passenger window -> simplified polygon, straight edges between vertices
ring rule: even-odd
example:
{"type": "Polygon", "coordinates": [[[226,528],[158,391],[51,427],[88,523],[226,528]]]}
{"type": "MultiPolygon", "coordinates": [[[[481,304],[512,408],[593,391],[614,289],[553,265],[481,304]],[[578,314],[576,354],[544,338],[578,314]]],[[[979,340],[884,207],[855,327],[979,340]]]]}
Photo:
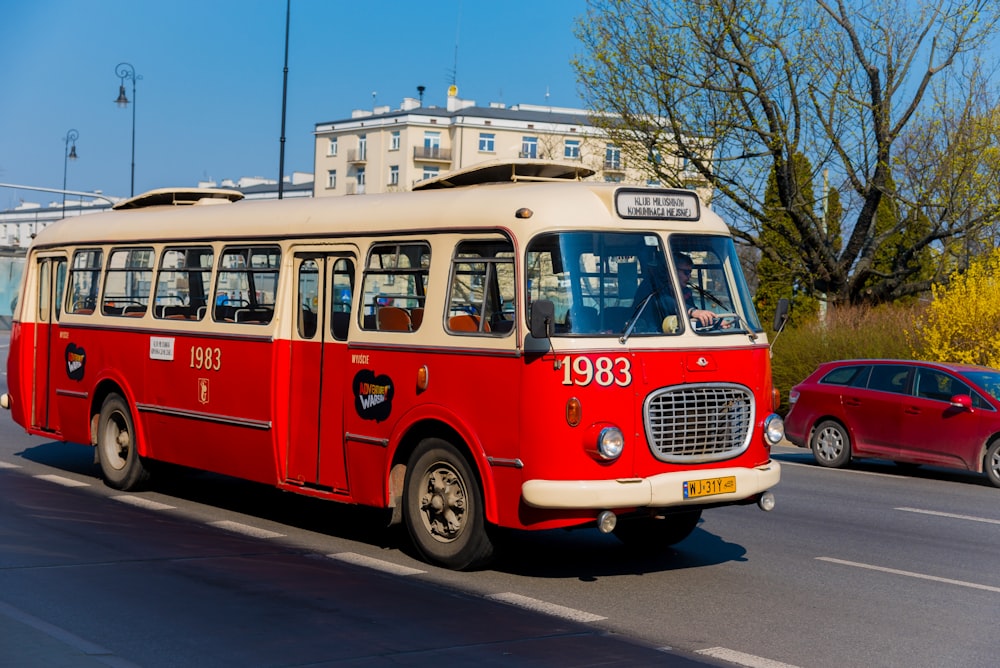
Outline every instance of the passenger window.
{"type": "Polygon", "coordinates": [[[948,375],[932,369],[918,368],[916,372],[917,380],[915,384],[917,397],[949,402],[952,396],[956,394],[970,394],[967,387],[962,391],[957,387],[960,383],[948,375]]]}
{"type": "Polygon", "coordinates": [[[273,246],[227,247],[222,253],[216,282],[213,318],[218,322],[257,324],[269,324],[273,317],[280,262],[280,248],[273,246]]]}
{"type": "Polygon", "coordinates": [[[470,241],[458,243],[452,262],[448,299],[448,310],[445,329],[454,333],[467,333],[503,335],[513,330],[516,307],[516,294],[513,245],[508,239],[470,241]]]}
{"type": "Polygon", "coordinates": [[[363,282],[362,307],[359,311],[361,329],[370,330],[411,332],[417,330],[422,325],[430,260],[430,246],[422,242],[394,243],[374,244],[368,255],[363,282]]]}
{"type": "Polygon", "coordinates": [[[72,265],[70,272],[70,286],[67,296],[66,312],[76,314],[92,314],[96,307],[103,263],[103,251],[99,249],[81,249],[74,253],[72,265]]]}
{"type": "Polygon", "coordinates": [[[313,259],[306,259],[299,265],[298,284],[299,301],[298,306],[298,334],[304,339],[314,339],[317,329],[319,302],[319,268],[317,262],[313,259]]]}
{"type": "Polygon", "coordinates": [[[111,316],[144,317],[148,307],[153,275],[154,251],[150,248],[130,248],[126,249],[114,249],[110,254],[102,300],[102,314],[111,316]]]}
{"type": "Polygon", "coordinates": [[[871,374],[868,385],[868,389],[897,393],[907,393],[908,387],[908,381],[911,369],[907,366],[903,365],[898,365],[880,364],[878,365],[873,365],[871,374]]]}
{"type": "Polygon", "coordinates": [[[203,319],[207,310],[208,298],[211,287],[211,275],[214,259],[214,253],[211,247],[166,248],[161,257],[154,300],[154,317],[160,319],[199,321],[203,319]]]}
{"type": "MultiPolygon", "coordinates": [[[[352,260],[345,258],[340,258],[335,261],[333,269],[331,296],[331,334],[335,340],[344,341],[348,339],[348,334],[354,287],[355,264],[352,260]]],[[[414,329],[420,326],[417,322],[414,329]]]]}
{"type": "Polygon", "coordinates": [[[856,375],[866,367],[856,366],[834,368],[820,381],[822,384],[841,385],[852,385],[856,375]]]}

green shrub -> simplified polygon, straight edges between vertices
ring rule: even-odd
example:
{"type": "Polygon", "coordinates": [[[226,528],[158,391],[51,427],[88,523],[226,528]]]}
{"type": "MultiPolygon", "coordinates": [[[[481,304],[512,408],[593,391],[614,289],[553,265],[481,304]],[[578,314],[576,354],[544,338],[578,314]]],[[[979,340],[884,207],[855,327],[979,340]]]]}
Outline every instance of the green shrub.
{"type": "Polygon", "coordinates": [[[772,334],[772,374],[774,386],[781,391],[782,403],[781,413],[786,412],[788,395],[791,388],[810,374],[820,363],[839,359],[884,358],[910,359],[913,355],[908,333],[914,331],[914,322],[922,310],[920,306],[889,306],[874,307],[840,307],[828,309],[824,320],[817,316],[795,328],[785,330],[776,339],[772,334]]]}

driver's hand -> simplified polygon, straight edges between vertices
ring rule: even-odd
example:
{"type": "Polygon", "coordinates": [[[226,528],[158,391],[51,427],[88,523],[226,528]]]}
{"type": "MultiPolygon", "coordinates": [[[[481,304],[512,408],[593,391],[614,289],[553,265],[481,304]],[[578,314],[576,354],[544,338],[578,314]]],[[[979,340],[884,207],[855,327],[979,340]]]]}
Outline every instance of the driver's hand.
{"type": "Polygon", "coordinates": [[[691,309],[689,312],[689,318],[698,322],[703,327],[708,327],[714,324],[716,317],[714,313],[710,311],[701,309],[691,309]]]}

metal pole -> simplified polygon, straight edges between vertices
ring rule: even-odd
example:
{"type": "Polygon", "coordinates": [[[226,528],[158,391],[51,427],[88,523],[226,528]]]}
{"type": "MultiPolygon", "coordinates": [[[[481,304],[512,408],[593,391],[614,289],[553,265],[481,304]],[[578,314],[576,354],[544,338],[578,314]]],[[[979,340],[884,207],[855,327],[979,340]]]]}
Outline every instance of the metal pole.
{"type": "Polygon", "coordinates": [[[280,150],[279,165],[278,199],[283,199],[285,146],[286,107],[287,95],[288,67],[289,34],[290,18],[290,4],[291,0],[286,0],[286,26],[284,60],[281,123],[280,150]]]}
{"type": "Polygon", "coordinates": [[[136,113],[136,82],[144,77],[137,75],[133,66],[130,63],[124,62],[118,65],[115,70],[116,74],[121,79],[119,96],[115,103],[123,107],[129,105],[129,101],[125,93],[124,83],[126,79],[130,79],[132,83],[132,118],[131,141],[131,172],[130,197],[134,195],[135,157],[136,113]]]}
{"type": "Polygon", "coordinates": [[[64,169],[62,207],[62,218],[65,218],[66,194],[67,176],[68,162],[70,158],[76,159],[75,142],[79,137],[78,131],[74,129],[70,129],[64,139],[64,169]],[[73,151],[71,156],[70,149],[70,143],[73,142],[73,151]]]}

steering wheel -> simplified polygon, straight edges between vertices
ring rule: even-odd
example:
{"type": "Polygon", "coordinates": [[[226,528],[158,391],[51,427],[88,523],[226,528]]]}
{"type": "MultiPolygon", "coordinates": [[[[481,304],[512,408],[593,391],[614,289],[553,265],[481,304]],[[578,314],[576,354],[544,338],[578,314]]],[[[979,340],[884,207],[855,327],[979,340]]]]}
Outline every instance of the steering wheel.
{"type": "Polygon", "coordinates": [[[695,332],[702,333],[713,332],[731,328],[733,324],[737,324],[741,321],[738,314],[732,312],[716,313],[715,317],[710,325],[701,325],[700,321],[694,318],[690,319],[692,327],[695,332]]]}

